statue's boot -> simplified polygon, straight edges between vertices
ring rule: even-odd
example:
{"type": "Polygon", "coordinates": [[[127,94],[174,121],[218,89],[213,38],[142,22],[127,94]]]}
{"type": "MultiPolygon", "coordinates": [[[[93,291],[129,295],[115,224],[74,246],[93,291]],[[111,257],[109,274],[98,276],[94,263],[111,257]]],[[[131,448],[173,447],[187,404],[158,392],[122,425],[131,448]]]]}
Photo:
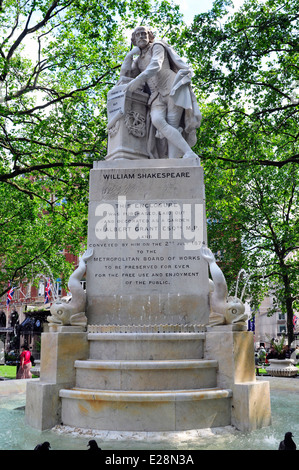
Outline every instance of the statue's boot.
{"type": "Polygon", "coordinates": [[[166,123],[163,127],[158,130],[168,141],[169,149],[169,158],[178,158],[183,155],[183,158],[195,158],[200,159],[192,150],[186,141],[181,134],[179,130],[170,125],[166,123]]]}

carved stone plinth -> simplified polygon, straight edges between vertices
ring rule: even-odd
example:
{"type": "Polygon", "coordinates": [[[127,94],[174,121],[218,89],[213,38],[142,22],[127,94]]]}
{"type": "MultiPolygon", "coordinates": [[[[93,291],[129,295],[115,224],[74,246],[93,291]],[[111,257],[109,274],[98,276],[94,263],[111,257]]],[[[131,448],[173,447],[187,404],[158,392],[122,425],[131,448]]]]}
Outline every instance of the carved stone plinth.
{"type": "Polygon", "coordinates": [[[70,331],[67,327],[61,327],[61,332],[42,333],[41,352],[40,381],[28,381],[26,392],[26,408],[25,419],[26,423],[32,427],[42,431],[50,428],[61,422],[61,405],[59,395],[60,389],[74,386],[76,373],[74,366],[75,360],[88,358],[88,350],[87,333],[70,331]]]}
{"type": "Polygon", "coordinates": [[[244,331],[234,331],[234,325],[226,325],[209,328],[206,334],[206,349],[205,358],[217,360],[219,365],[218,372],[218,386],[225,388],[230,388],[232,392],[231,424],[241,431],[247,432],[267,426],[271,425],[271,410],[269,382],[265,381],[261,382],[256,382],[254,359],[254,344],[252,332],[244,331]]]}
{"type": "Polygon", "coordinates": [[[125,95],[123,91],[124,85],[120,85],[112,89],[108,94],[108,150],[106,160],[121,159],[137,160],[150,158],[147,152],[147,103],[149,95],[142,92],[126,92],[125,95]]]}

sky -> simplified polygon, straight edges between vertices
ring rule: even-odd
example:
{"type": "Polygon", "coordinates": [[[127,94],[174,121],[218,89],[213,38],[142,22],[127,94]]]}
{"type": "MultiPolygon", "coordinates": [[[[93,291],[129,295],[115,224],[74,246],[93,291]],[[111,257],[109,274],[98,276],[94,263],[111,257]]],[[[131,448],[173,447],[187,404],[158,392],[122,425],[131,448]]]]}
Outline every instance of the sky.
{"type": "Polygon", "coordinates": [[[180,9],[184,17],[186,23],[190,23],[193,19],[193,17],[197,14],[206,12],[211,9],[213,4],[213,0],[174,0],[174,3],[180,6],[180,9]]]}
{"type": "MultiPolygon", "coordinates": [[[[209,11],[212,7],[213,3],[213,0],[174,0],[174,3],[180,6],[180,12],[184,15],[184,19],[187,24],[191,23],[195,15],[209,11]]],[[[234,9],[238,8],[243,2],[243,0],[233,0],[234,9]]]]}

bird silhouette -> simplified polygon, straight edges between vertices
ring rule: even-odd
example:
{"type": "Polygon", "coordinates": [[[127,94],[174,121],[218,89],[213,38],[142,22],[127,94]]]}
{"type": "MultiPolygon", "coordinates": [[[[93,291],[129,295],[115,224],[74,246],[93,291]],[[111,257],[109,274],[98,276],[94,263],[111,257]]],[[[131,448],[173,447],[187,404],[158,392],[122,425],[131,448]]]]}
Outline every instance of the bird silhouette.
{"type": "Polygon", "coordinates": [[[287,432],[285,435],[284,440],[280,442],[278,451],[279,450],[296,450],[296,445],[292,438],[293,436],[294,435],[290,432],[287,432]]]}
{"type": "Polygon", "coordinates": [[[101,448],[99,448],[97,442],[95,440],[91,440],[89,441],[87,446],[89,447],[88,451],[101,451],[101,448]]]}
{"type": "Polygon", "coordinates": [[[35,446],[34,450],[42,452],[47,451],[49,451],[51,447],[49,442],[45,441],[47,442],[44,442],[40,444],[36,445],[36,448],[35,446]]]}

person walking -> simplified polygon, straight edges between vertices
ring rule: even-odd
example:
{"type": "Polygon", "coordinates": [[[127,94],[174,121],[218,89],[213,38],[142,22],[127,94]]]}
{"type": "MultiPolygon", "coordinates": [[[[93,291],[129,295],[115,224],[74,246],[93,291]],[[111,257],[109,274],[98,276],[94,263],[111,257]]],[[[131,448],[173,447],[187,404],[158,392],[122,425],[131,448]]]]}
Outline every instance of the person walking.
{"type": "Polygon", "coordinates": [[[20,355],[20,366],[18,370],[16,378],[19,379],[28,379],[32,378],[32,375],[30,370],[32,366],[31,359],[31,354],[27,347],[24,344],[21,348],[22,351],[20,355]]]}

